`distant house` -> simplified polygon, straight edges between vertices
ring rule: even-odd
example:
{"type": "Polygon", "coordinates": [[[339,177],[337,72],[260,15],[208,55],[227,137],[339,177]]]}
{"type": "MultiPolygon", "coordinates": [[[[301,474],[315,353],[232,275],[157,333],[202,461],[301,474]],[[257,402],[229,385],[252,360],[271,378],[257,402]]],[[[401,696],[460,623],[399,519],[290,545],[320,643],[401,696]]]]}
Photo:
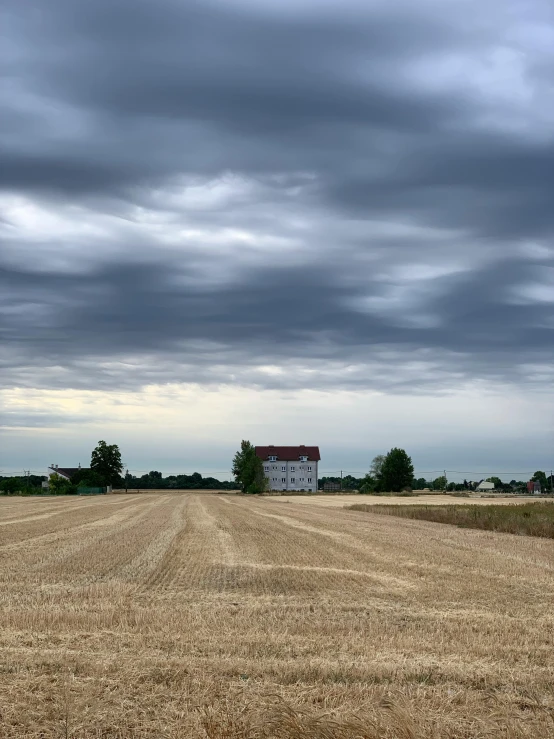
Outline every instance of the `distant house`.
{"type": "Polygon", "coordinates": [[[317,492],[318,464],[321,458],[318,446],[270,446],[255,446],[255,453],[263,462],[265,475],[269,482],[270,490],[298,491],[317,492]]]}
{"type": "Polygon", "coordinates": [[[69,481],[70,481],[72,476],[83,469],[80,464],[77,468],[61,468],[56,464],[52,464],[48,469],[48,475],[57,474],[61,477],[69,481]]]}
{"type": "Polygon", "coordinates": [[[541,483],[538,481],[532,480],[527,483],[527,487],[528,493],[533,494],[541,494],[542,490],[541,487],[541,483]]]}
{"type": "Polygon", "coordinates": [[[490,492],[490,491],[495,489],[495,484],[492,482],[485,481],[481,481],[476,489],[478,491],[485,491],[490,492]]]}
{"type": "Polygon", "coordinates": [[[336,492],[341,490],[341,486],[340,483],[332,481],[326,481],[323,485],[323,491],[326,492],[336,492]]]}

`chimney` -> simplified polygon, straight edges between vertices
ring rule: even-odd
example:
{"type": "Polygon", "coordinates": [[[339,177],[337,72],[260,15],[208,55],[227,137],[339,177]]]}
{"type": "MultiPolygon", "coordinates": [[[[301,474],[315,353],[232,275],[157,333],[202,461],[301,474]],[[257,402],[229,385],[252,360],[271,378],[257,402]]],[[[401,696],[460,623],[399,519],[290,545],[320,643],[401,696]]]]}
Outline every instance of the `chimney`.
{"type": "Polygon", "coordinates": [[[55,468],[58,469],[58,464],[57,465],[56,463],[55,468]]]}
{"type": "Polygon", "coordinates": [[[79,462],[78,469],[81,469],[81,465],[79,462]]]}

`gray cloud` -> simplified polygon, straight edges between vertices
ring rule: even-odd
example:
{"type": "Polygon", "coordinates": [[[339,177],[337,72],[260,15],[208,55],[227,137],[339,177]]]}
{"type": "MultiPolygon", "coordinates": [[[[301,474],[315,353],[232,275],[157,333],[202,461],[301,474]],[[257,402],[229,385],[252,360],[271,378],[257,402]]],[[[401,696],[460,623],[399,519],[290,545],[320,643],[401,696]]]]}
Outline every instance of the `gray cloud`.
{"type": "Polygon", "coordinates": [[[307,5],[297,11],[241,5],[105,0],[78,8],[67,0],[52,0],[45,14],[40,3],[7,3],[8,42],[3,51],[5,124],[0,139],[1,328],[3,385],[70,387],[136,386],[153,381],[233,382],[298,388],[304,385],[438,389],[481,378],[546,384],[550,375],[529,368],[551,363],[554,320],[553,236],[554,108],[546,94],[552,82],[549,49],[533,41],[536,27],[552,29],[538,1],[510,21],[500,4],[476,20],[469,3],[352,5],[321,12],[307,5]],[[260,371],[260,365],[279,365],[282,375],[260,371]]]}

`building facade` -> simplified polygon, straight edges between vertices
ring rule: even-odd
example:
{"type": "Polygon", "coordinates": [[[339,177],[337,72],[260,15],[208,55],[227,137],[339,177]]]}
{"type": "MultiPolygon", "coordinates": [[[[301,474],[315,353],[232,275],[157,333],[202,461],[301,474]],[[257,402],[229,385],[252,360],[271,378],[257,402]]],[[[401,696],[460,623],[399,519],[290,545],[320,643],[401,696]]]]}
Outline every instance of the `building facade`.
{"type": "Polygon", "coordinates": [[[320,459],[319,446],[275,446],[255,446],[256,455],[263,461],[265,475],[269,482],[270,489],[280,491],[294,491],[317,492],[318,474],[318,465],[320,459]]]}

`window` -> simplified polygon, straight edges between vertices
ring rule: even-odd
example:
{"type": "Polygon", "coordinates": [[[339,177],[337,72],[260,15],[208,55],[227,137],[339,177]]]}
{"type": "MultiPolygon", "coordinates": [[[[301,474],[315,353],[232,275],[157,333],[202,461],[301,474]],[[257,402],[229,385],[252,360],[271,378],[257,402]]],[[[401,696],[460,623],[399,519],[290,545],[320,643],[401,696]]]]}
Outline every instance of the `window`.
{"type": "Polygon", "coordinates": [[[265,472],[269,471],[269,466],[264,466],[264,470],[265,472]]]}
{"type": "Polygon", "coordinates": [[[291,466],[290,469],[291,471],[295,471],[295,467],[293,466],[291,466]]]}
{"type": "Polygon", "coordinates": [[[301,456],[300,459],[301,462],[307,462],[308,459],[307,456],[301,456]]]}
{"type": "Polygon", "coordinates": [[[309,467],[308,465],[307,469],[310,473],[312,471],[312,467],[310,465],[309,467]]]}
{"type": "Polygon", "coordinates": [[[290,478],[290,482],[293,483],[295,482],[295,478],[290,478]]]}
{"type": "Polygon", "coordinates": [[[312,478],[308,478],[307,481],[309,483],[313,482],[312,481],[312,478]]]}
{"type": "Polygon", "coordinates": [[[281,478],[281,482],[284,483],[286,483],[286,478],[281,478]]]}
{"type": "Polygon", "coordinates": [[[282,466],[281,469],[282,471],[286,471],[286,466],[282,466]]]}
{"type": "Polygon", "coordinates": [[[304,478],[299,478],[299,482],[304,482],[304,478]]]}
{"type": "Polygon", "coordinates": [[[269,456],[269,461],[271,462],[275,462],[277,459],[277,457],[273,455],[274,456],[269,456]]]}
{"type": "Polygon", "coordinates": [[[277,468],[275,465],[271,468],[274,470],[278,469],[277,468]]]}

